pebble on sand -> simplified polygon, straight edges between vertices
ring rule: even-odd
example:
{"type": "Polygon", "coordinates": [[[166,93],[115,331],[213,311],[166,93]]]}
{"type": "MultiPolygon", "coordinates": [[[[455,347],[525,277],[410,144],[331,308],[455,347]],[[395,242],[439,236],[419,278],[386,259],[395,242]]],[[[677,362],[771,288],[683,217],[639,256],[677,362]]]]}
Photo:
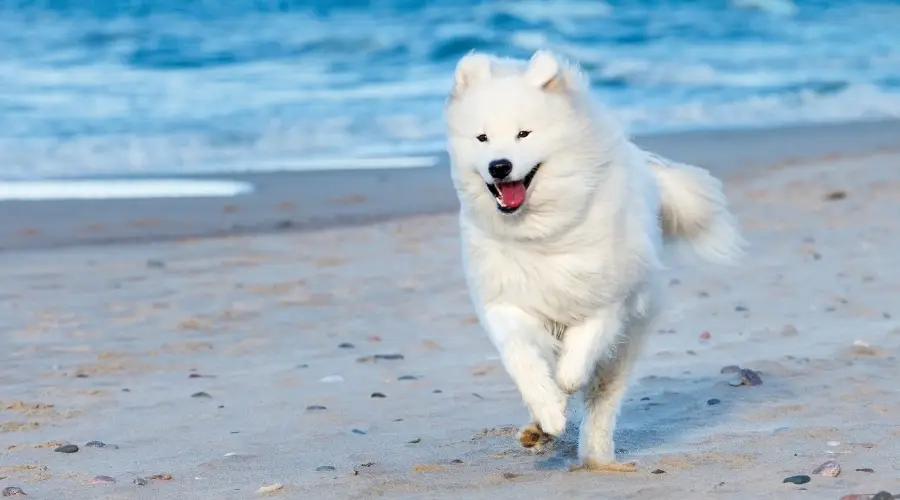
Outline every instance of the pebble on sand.
{"type": "Polygon", "coordinates": [[[661,469],[654,469],[654,470],[650,472],[653,474],[664,474],[667,472],[661,469]]]}
{"type": "Polygon", "coordinates": [[[872,500],[892,500],[895,498],[890,492],[884,491],[883,491],[876,493],[872,498],[872,500]]]}
{"type": "Polygon", "coordinates": [[[386,395],[382,393],[378,392],[374,392],[371,394],[371,398],[386,398],[386,395]]]}
{"type": "Polygon", "coordinates": [[[268,493],[278,491],[284,488],[284,485],[279,483],[278,483],[270,485],[261,487],[256,491],[259,493],[268,493]]]}
{"type": "Polygon", "coordinates": [[[327,407],[322,405],[310,405],[306,407],[306,410],[311,411],[322,411],[327,410],[327,407]]]}
{"type": "Polygon", "coordinates": [[[759,373],[750,369],[742,368],[733,381],[728,383],[732,386],[758,386],[763,383],[759,373]]]}
{"type": "Polygon", "coordinates": [[[873,473],[875,472],[874,469],[870,468],[858,468],[854,470],[857,472],[873,473]]]}
{"type": "Polygon", "coordinates": [[[827,461],[822,464],[814,469],[811,474],[819,475],[827,477],[837,477],[841,472],[841,468],[839,464],[835,461],[827,461]]]}
{"type": "Polygon", "coordinates": [[[110,476],[100,475],[95,477],[90,481],[92,485],[93,484],[112,484],[117,483],[115,479],[110,476]]]}
{"type": "Polygon", "coordinates": [[[314,469],[318,472],[334,471],[337,469],[333,466],[329,465],[322,465],[324,466],[319,466],[314,469]]]}
{"type": "Polygon", "coordinates": [[[75,453],[79,451],[79,446],[72,444],[63,445],[58,447],[54,449],[55,452],[64,453],[75,453]]]}
{"type": "Polygon", "coordinates": [[[722,402],[718,399],[716,398],[712,398],[708,400],[707,401],[707,405],[709,405],[711,406],[720,404],[722,402]]]}
{"type": "Polygon", "coordinates": [[[809,476],[805,475],[797,475],[795,476],[791,476],[784,479],[782,483],[790,484],[794,484],[799,485],[808,483],[812,480],[809,476]]]}
{"type": "Polygon", "coordinates": [[[355,348],[354,344],[347,342],[343,342],[338,345],[339,348],[346,349],[351,349],[355,348]]]}
{"type": "Polygon", "coordinates": [[[14,486],[5,487],[2,491],[2,496],[6,497],[21,496],[26,496],[25,492],[21,488],[14,486]]]}
{"type": "Polygon", "coordinates": [[[213,396],[203,391],[198,392],[194,393],[190,396],[193,398],[210,398],[213,396]]]}
{"type": "Polygon", "coordinates": [[[418,380],[418,377],[413,375],[403,375],[398,378],[398,381],[405,381],[418,380]]]}
{"type": "Polygon", "coordinates": [[[141,486],[147,485],[149,482],[147,479],[139,477],[133,479],[133,483],[136,485],[141,486]]]}
{"type": "Polygon", "coordinates": [[[728,365],[723,367],[720,371],[721,374],[725,374],[738,373],[742,370],[741,369],[740,367],[736,365],[728,365]]]}
{"type": "Polygon", "coordinates": [[[85,447],[102,448],[118,449],[119,447],[113,444],[108,444],[98,440],[93,440],[88,442],[84,445],[85,447]]]}
{"type": "Polygon", "coordinates": [[[707,331],[704,331],[700,333],[699,338],[702,340],[709,340],[711,337],[711,333],[707,331]]]}
{"type": "Polygon", "coordinates": [[[421,442],[421,438],[415,438],[407,442],[410,444],[416,444],[421,442]]]}

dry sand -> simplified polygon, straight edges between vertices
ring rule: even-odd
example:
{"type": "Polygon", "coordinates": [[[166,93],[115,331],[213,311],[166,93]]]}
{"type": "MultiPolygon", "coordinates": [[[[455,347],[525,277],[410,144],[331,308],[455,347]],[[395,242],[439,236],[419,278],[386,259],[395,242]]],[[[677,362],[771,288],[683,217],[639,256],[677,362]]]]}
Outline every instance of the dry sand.
{"type": "Polygon", "coordinates": [[[300,234],[249,236],[150,244],[70,248],[0,253],[0,318],[4,340],[0,374],[0,487],[19,486],[33,499],[431,498],[606,498],[838,499],[848,493],[900,492],[900,400],[897,356],[900,345],[900,266],[900,156],[884,153],[752,172],[728,178],[728,192],[752,246],[744,264],[735,268],[671,269],[672,316],[650,342],[628,393],[616,438],[624,460],[637,460],[639,472],[624,474],[567,473],[564,456],[534,456],[520,449],[513,433],[527,418],[517,393],[473,315],[460,268],[455,215],[441,215],[300,234]],[[721,369],[728,364],[759,370],[763,385],[733,387],[721,369]],[[843,471],[837,478],[809,474],[827,459],[839,462],[843,471]],[[813,476],[807,485],[784,485],[781,480],[800,473],[813,476]],[[76,454],[53,452],[64,442],[82,447],[76,454]],[[104,448],[83,446],[94,439],[108,443],[104,448]],[[257,489],[280,484],[267,494],[257,489]]]}

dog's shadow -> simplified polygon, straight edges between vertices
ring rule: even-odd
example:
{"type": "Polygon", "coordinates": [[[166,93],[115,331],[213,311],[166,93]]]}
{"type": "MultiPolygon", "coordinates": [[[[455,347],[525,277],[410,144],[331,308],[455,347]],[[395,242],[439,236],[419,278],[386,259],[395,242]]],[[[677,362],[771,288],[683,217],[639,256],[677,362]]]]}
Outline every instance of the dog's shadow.
{"type": "MultiPolygon", "coordinates": [[[[664,377],[646,377],[632,386],[625,396],[614,436],[617,460],[622,461],[667,446],[677,445],[680,439],[691,433],[699,433],[729,419],[739,403],[746,404],[750,395],[761,391],[760,387],[734,387],[727,384],[728,376],[717,376],[668,378],[664,377]]],[[[566,431],[552,451],[546,453],[535,463],[538,469],[565,469],[578,464],[577,455],[578,434],[583,408],[579,398],[574,397],[570,402],[566,431]]]]}

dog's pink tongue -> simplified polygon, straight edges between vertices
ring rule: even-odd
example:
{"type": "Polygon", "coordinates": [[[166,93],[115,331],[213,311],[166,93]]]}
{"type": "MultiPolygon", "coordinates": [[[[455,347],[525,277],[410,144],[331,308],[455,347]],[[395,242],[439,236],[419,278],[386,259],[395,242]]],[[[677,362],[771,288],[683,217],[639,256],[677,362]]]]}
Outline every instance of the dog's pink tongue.
{"type": "Polygon", "coordinates": [[[526,189],[523,182],[517,182],[513,183],[503,183],[498,186],[501,196],[503,204],[507,207],[512,208],[516,208],[522,205],[525,201],[526,189]]]}

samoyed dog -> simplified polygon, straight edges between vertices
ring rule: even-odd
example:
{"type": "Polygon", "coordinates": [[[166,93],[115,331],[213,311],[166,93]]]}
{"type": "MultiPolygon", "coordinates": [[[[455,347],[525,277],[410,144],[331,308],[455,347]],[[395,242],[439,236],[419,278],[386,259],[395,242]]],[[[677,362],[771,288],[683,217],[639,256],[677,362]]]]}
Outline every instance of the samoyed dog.
{"type": "Polygon", "coordinates": [[[459,60],[445,111],[452,178],[461,205],[460,218],[463,259],[467,283],[478,315],[533,419],[518,435],[522,446],[541,450],[562,436],[570,394],[579,393],[583,404],[577,452],[585,468],[616,468],[613,435],[620,404],[633,364],[663,307],[662,260],[668,248],[685,247],[706,261],[728,263],[740,256],[745,245],[718,181],[704,169],[671,161],[636,147],[592,98],[586,78],[576,66],[547,51],[538,51],[527,61],[505,59],[473,52],[459,60]]]}

